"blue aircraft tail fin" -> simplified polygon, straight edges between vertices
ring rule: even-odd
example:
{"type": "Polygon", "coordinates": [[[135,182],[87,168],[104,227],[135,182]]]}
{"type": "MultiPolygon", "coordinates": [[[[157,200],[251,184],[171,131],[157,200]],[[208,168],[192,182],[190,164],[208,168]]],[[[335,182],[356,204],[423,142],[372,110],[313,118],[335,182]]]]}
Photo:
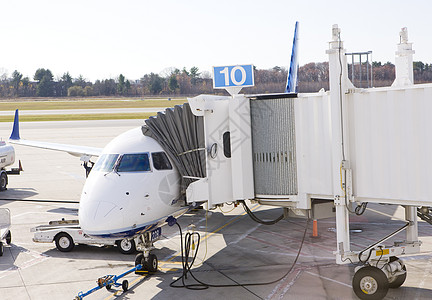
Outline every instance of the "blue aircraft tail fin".
{"type": "Polygon", "coordinates": [[[287,83],[285,91],[287,93],[297,93],[298,79],[297,75],[299,66],[298,59],[298,30],[299,22],[297,21],[295,25],[295,29],[294,34],[292,50],[290,66],[289,73],[288,71],[287,83]]]}
{"type": "Polygon", "coordinates": [[[16,109],[15,114],[13,128],[10,138],[10,139],[15,140],[20,140],[19,127],[19,122],[18,109],[16,109]]]}

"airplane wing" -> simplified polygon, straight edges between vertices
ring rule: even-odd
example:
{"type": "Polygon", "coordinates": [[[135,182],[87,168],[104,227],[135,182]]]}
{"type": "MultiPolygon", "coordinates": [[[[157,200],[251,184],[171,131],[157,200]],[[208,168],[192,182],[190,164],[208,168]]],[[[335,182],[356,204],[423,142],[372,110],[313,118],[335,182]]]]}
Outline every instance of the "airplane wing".
{"type": "Polygon", "coordinates": [[[74,145],[53,143],[40,141],[34,141],[22,139],[20,138],[19,129],[19,125],[18,108],[15,113],[14,123],[12,133],[9,139],[10,144],[15,144],[46,149],[59,151],[66,152],[74,156],[80,157],[82,161],[87,161],[93,156],[99,156],[102,152],[102,148],[98,148],[74,145]]]}

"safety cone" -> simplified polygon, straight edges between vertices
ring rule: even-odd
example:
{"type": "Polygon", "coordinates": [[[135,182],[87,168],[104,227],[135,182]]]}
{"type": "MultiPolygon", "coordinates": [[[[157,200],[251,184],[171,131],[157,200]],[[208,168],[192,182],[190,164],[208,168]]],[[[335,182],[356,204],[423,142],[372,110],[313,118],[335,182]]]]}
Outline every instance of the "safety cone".
{"type": "Polygon", "coordinates": [[[313,233],[312,237],[318,237],[318,230],[317,221],[315,218],[313,221],[313,233]]]}

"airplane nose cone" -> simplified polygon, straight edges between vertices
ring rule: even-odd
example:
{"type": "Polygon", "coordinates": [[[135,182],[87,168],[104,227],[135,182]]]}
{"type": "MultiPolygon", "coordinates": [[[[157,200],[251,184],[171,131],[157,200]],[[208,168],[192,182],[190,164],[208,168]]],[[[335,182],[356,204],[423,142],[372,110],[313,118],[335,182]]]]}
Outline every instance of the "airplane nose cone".
{"type": "Polygon", "coordinates": [[[104,201],[82,201],[80,204],[79,215],[79,219],[80,225],[84,232],[91,235],[97,235],[102,236],[114,234],[120,229],[124,227],[124,221],[122,209],[114,204],[110,202],[104,201]]]}

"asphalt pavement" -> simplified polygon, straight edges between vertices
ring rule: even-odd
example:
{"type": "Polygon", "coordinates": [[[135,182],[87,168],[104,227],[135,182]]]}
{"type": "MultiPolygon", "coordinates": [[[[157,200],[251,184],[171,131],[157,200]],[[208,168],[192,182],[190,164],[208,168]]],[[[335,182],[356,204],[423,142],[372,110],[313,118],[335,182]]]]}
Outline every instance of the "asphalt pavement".
{"type": "MultiPolygon", "coordinates": [[[[318,237],[312,237],[312,225],[299,218],[287,218],[272,226],[267,226],[256,223],[248,217],[241,207],[226,206],[219,210],[210,211],[198,210],[179,218],[184,233],[192,223],[201,235],[196,263],[193,268],[193,275],[208,287],[182,288],[171,287],[170,284],[182,274],[181,265],[180,237],[176,227],[163,227],[163,238],[154,244],[156,248],[153,252],[159,258],[159,269],[156,274],[143,276],[127,275],[130,287],[127,293],[116,287],[111,290],[102,289],[83,299],[358,299],[352,291],[351,282],[354,271],[354,265],[336,265],[333,252],[336,248],[335,219],[331,218],[318,221],[318,237]],[[301,246],[298,262],[294,262],[301,246]]],[[[120,274],[133,267],[135,255],[123,255],[114,247],[77,245],[72,252],[65,253],[58,251],[53,243],[33,243],[30,229],[53,220],[77,218],[78,203],[68,203],[79,201],[81,190],[85,181],[85,172],[78,158],[61,152],[30,148],[16,145],[16,157],[21,160],[24,170],[20,176],[9,176],[8,190],[0,193],[0,208],[9,208],[12,214],[12,245],[6,245],[4,254],[0,259],[0,296],[1,300],[72,299],[80,293],[95,287],[97,278],[110,274],[120,274]]],[[[106,120],[102,121],[30,122],[20,124],[22,138],[97,147],[102,147],[118,134],[142,124],[144,120],[106,120]]],[[[421,253],[402,257],[408,271],[406,282],[399,288],[390,290],[385,299],[432,299],[432,226],[424,222],[419,222],[419,234],[423,244],[421,253]]],[[[404,209],[397,206],[372,204],[364,215],[351,217],[350,222],[352,230],[351,240],[353,249],[360,249],[385,236],[403,225],[404,209]]],[[[251,208],[263,219],[273,219],[280,215],[282,209],[251,204],[251,208]]],[[[12,123],[0,123],[0,135],[5,140],[10,134],[12,123]]],[[[192,277],[188,276],[185,285],[197,283],[192,277]]],[[[388,242],[404,239],[404,234],[399,234],[388,242]]],[[[181,280],[173,285],[183,285],[181,280]]]]}

